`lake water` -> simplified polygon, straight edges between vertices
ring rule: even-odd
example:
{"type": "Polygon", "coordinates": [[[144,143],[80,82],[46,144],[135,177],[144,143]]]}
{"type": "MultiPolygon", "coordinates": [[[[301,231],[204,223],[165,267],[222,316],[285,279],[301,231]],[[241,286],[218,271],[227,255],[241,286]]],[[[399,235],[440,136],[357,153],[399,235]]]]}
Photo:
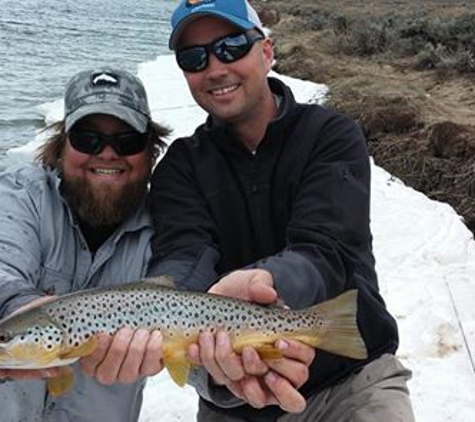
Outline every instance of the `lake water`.
{"type": "Polygon", "coordinates": [[[159,55],[168,52],[167,41],[170,15],[179,0],[83,0],[79,1],[65,0],[0,0],[0,166],[5,151],[14,146],[25,144],[34,138],[36,130],[44,125],[43,117],[37,107],[62,97],[65,85],[71,76],[78,71],[106,64],[116,66],[136,73],[138,63],[152,60],[159,55]]]}

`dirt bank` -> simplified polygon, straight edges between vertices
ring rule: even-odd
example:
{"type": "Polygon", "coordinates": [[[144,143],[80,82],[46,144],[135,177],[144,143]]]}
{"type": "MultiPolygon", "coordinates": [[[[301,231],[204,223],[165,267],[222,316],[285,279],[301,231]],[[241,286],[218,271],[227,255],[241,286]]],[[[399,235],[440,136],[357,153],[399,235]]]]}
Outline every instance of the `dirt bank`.
{"type": "Polygon", "coordinates": [[[277,59],[276,71],[297,77],[327,84],[331,90],[328,106],[353,115],[364,129],[371,153],[378,164],[411,186],[434,199],[450,203],[464,219],[468,227],[475,233],[475,13],[475,1],[443,1],[417,2],[417,6],[407,0],[342,1],[322,2],[314,0],[254,0],[253,4],[260,10],[261,17],[272,30],[277,59]]]}

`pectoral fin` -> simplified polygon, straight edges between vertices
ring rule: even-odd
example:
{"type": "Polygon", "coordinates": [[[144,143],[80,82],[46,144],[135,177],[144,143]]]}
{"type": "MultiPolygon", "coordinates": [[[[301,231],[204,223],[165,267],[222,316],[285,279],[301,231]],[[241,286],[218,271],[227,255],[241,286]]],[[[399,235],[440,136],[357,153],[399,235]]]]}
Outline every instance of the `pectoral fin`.
{"type": "Polygon", "coordinates": [[[47,379],[47,387],[50,394],[55,397],[63,394],[72,388],[74,383],[74,375],[73,370],[70,366],[59,367],[60,373],[57,377],[47,379]]]}
{"type": "Polygon", "coordinates": [[[168,371],[172,379],[178,386],[183,387],[186,383],[188,379],[190,370],[191,368],[191,364],[186,356],[185,350],[181,348],[165,347],[163,360],[164,364],[168,371]]]}
{"type": "Polygon", "coordinates": [[[94,335],[88,339],[88,340],[77,347],[72,347],[64,351],[59,355],[60,359],[66,360],[71,359],[83,357],[88,355],[92,353],[96,349],[97,345],[97,339],[94,335]]]}

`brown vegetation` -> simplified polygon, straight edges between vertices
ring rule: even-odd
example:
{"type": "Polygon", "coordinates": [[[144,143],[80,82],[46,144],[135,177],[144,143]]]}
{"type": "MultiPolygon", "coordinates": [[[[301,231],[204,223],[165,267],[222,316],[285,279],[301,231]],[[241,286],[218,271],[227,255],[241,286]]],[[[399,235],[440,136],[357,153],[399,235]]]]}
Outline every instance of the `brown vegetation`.
{"type": "Polygon", "coordinates": [[[370,1],[346,0],[320,1],[316,0],[254,0],[253,4],[260,10],[262,19],[272,29],[277,61],[276,70],[289,75],[326,84],[330,87],[329,106],[354,116],[363,128],[376,163],[411,186],[434,199],[450,203],[464,219],[468,227],[475,233],[475,1],[444,1],[374,0],[370,1]]]}

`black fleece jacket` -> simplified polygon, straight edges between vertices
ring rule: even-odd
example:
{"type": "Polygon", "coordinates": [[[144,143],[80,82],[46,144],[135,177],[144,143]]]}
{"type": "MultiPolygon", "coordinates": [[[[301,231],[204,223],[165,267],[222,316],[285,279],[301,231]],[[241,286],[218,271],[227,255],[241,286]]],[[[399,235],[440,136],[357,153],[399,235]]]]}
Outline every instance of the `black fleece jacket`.
{"type": "MultiPolygon", "coordinates": [[[[398,344],[397,325],[387,310],[378,290],[369,220],[370,192],[370,164],[364,136],[352,119],[319,106],[296,103],[289,88],[276,79],[269,78],[270,89],[282,99],[277,118],[269,125],[265,135],[254,154],[245,148],[228,125],[218,124],[210,117],[191,137],[175,140],[156,169],[152,179],[151,202],[156,234],[153,244],[155,273],[175,275],[181,288],[205,291],[217,277],[238,268],[264,268],[272,273],[279,296],[292,308],[303,308],[331,298],[349,289],[358,288],[358,324],[372,360],[386,352],[394,353],[398,344]]],[[[307,397],[339,381],[366,363],[319,351],[311,367],[310,378],[300,391],[307,397]]],[[[272,420],[283,412],[274,405],[261,410],[245,405],[222,411],[250,420],[272,420]]]]}

